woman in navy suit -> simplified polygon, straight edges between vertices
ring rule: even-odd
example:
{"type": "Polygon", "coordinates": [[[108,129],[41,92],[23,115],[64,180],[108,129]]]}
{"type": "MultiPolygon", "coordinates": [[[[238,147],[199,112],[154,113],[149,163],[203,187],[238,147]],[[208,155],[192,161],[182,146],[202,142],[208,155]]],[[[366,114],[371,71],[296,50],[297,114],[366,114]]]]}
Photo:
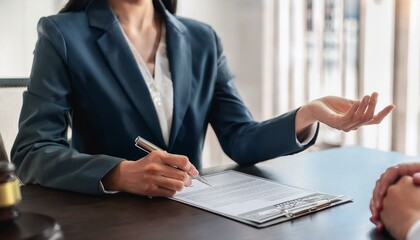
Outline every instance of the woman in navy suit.
{"type": "Polygon", "coordinates": [[[200,162],[207,125],[211,124],[225,153],[240,165],[249,165],[282,155],[297,153],[315,142],[319,122],[344,131],[354,130],[363,125],[379,123],[395,106],[389,105],[375,116],[376,93],[357,101],[331,96],[315,100],[293,111],[263,122],[256,122],[240,98],[234,83],[234,77],[227,65],[221,44],[213,29],[206,24],[172,15],[175,1],[142,0],[71,0],[59,14],[41,19],[38,26],[39,37],[35,49],[33,66],[27,91],[24,94],[19,126],[19,132],[12,149],[12,160],[17,167],[17,174],[24,183],[37,183],[45,186],[93,194],[102,194],[111,191],[121,191],[150,196],[171,196],[192,183],[188,174],[196,176],[201,166],[200,162]],[[166,151],[154,151],[148,155],[134,147],[133,141],[138,134],[166,151]],[[68,126],[72,129],[71,142],[67,136],[68,126]]]}

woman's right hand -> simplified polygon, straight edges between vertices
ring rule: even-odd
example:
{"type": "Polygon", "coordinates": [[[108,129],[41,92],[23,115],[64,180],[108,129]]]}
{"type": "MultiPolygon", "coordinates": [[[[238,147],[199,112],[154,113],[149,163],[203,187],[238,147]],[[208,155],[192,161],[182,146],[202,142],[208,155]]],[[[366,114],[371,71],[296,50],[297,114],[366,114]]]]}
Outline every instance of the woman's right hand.
{"type": "Polygon", "coordinates": [[[178,155],[160,151],[153,151],[145,157],[135,161],[129,161],[125,160],[121,162],[108,173],[102,180],[103,183],[106,190],[120,191],[125,192],[152,197],[162,196],[163,197],[170,197],[175,195],[175,193],[180,191],[186,186],[193,184],[189,175],[196,176],[198,175],[198,170],[191,164],[186,156],[178,155]]]}

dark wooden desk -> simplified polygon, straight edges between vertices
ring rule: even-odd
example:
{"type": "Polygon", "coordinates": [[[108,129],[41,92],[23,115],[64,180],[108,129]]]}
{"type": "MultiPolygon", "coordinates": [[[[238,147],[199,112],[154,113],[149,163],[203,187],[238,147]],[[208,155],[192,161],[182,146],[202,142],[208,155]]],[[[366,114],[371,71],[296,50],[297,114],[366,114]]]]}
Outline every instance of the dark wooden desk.
{"type": "Polygon", "coordinates": [[[357,147],[348,147],[317,152],[305,153],[268,161],[249,168],[238,168],[237,170],[276,180],[282,183],[330,193],[342,194],[354,199],[354,202],[322,211],[287,222],[262,229],[258,229],[220,216],[215,214],[163,198],[156,198],[152,199],[125,194],[120,194],[103,197],[95,197],[68,192],[49,189],[31,185],[22,187],[23,201],[19,204],[20,211],[43,213],[55,218],[62,227],[66,239],[150,239],[154,240],[171,239],[191,239],[195,240],[216,239],[257,239],[261,240],[272,239],[341,239],[357,240],[370,239],[391,239],[386,233],[376,233],[373,224],[369,222],[370,213],[368,206],[375,181],[386,168],[399,162],[415,160],[396,153],[384,152],[357,147]]]}

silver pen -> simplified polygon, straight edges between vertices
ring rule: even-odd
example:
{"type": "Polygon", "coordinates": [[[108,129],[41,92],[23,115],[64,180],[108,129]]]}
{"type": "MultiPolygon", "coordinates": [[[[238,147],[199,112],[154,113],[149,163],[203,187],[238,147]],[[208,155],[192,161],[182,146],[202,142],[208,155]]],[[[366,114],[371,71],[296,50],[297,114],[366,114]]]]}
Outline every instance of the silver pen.
{"type": "MultiPolygon", "coordinates": [[[[148,153],[152,152],[154,150],[165,151],[154,144],[139,136],[135,139],[135,146],[139,148],[148,153]]],[[[189,174],[188,174],[191,178],[195,179],[209,186],[212,186],[205,178],[199,175],[195,177],[189,174]]]]}

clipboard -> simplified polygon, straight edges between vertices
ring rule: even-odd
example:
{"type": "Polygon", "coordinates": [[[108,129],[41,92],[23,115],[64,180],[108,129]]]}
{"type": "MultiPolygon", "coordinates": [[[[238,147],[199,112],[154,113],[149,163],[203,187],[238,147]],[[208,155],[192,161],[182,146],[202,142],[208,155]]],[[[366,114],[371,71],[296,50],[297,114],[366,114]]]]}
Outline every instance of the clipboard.
{"type": "Polygon", "coordinates": [[[185,189],[169,199],[177,201],[212,212],[255,227],[261,228],[284,222],[335,206],[353,201],[350,199],[345,199],[344,196],[324,193],[282,184],[274,181],[239,172],[231,170],[206,176],[206,178],[214,187],[206,186],[197,181],[193,181],[193,187],[185,189]]]}
{"type": "Polygon", "coordinates": [[[274,225],[280,223],[288,221],[307,215],[320,211],[336,206],[343,204],[352,202],[352,199],[343,199],[341,195],[340,198],[336,198],[331,200],[321,200],[312,204],[309,204],[305,206],[284,210],[284,213],[279,214],[268,220],[261,222],[257,222],[243,218],[239,218],[231,215],[231,218],[244,223],[258,228],[262,228],[274,225]]]}

